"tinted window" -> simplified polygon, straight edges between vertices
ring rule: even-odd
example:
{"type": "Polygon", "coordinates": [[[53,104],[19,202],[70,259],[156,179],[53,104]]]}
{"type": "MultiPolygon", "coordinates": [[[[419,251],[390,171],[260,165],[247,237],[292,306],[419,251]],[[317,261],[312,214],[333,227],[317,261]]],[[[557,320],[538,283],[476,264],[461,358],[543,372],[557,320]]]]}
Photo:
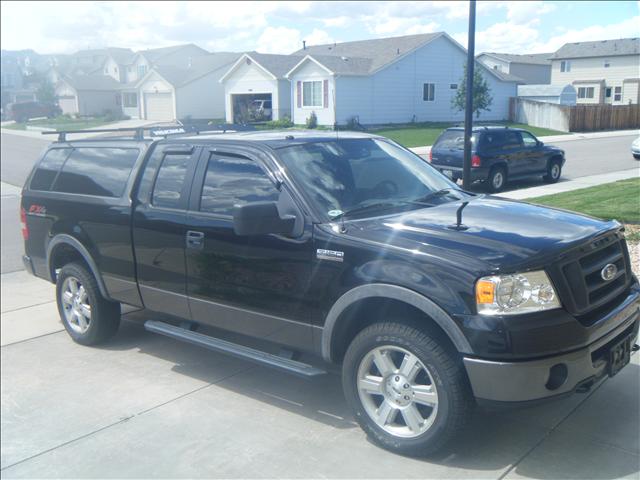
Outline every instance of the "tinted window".
{"type": "Polygon", "coordinates": [[[504,131],[504,148],[517,148],[522,146],[522,141],[520,136],[518,132],[510,131],[504,131]]]}
{"type": "Polygon", "coordinates": [[[111,197],[118,197],[122,195],[126,184],[139,153],[138,149],[91,147],[82,147],[73,149],[54,184],[53,190],[60,192],[111,197]]]}
{"type": "Polygon", "coordinates": [[[533,136],[533,135],[527,132],[520,132],[522,137],[523,143],[525,147],[533,147],[537,146],[537,141],[533,136]]]}
{"type": "Polygon", "coordinates": [[[49,190],[55,178],[71,150],[70,148],[65,148],[63,149],[52,149],[47,152],[35,171],[30,184],[30,188],[33,190],[49,190]]]}
{"type": "MultiPolygon", "coordinates": [[[[438,148],[458,150],[464,150],[464,130],[445,130],[437,140],[434,148],[438,148]]],[[[472,142],[472,146],[476,144],[477,138],[478,133],[473,133],[471,138],[472,142]]]]}
{"type": "Polygon", "coordinates": [[[505,138],[501,131],[489,131],[482,134],[481,148],[486,151],[499,149],[503,147],[505,138]]]}
{"type": "Polygon", "coordinates": [[[164,159],[158,172],[156,179],[152,197],[152,203],[154,206],[168,208],[179,208],[182,191],[185,183],[186,174],[191,156],[191,154],[167,154],[164,159]]]}
{"type": "Polygon", "coordinates": [[[272,182],[257,164],[244,157],[213,157],[210,157],[203,185],[200,207],[200,211],[225,215],[232,215],[233,206],[260,201],[277,201],[279,193],[272,182]]]}

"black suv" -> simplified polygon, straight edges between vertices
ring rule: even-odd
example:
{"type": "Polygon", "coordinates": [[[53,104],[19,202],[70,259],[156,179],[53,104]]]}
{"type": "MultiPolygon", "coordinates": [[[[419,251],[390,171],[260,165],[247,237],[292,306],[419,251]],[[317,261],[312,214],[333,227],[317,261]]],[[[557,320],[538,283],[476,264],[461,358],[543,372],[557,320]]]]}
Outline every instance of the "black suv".
{"type": "Polygon", "coordinates": [[[320,376],[340,364],[346,398],[359,424],[378,443],[399,453],[420,454],[438,449],[460,431],[477,401],[492,404],[528,402],[588,390],[598,379],[615,374],[628,363],[637,337],[640,312],[640,287],[632,271],[621,225],[554,209],[465,192],[412,152],[385,138],[365,134],[289,131],[181,136],[158,140],[144,138],[60,141],[51,145],[26,182],[21,202],[27,270],[57,284],[58,309],[65,328],[75,341],[86,346],[105,341],[119,328],[121,303],[139,307],[145,329],[306,377],[320,376]]]}
{"type": "MultiPolygon", "coordinates": [[[[524,130],[505,127],[474,127],[472,136],[471,181],[484,181],[491,192],[500,192],[508,181],[533,176],[542,176],[547,183],[554,183],[559,180],[565,160],[563,151],[555,147],[545,145],[532,134],[524,130]]],[[[437,140],[430,151],[429,160],[434,166],[454,181],[462,178],[464,142],[464,129],[459,127],[446,129],[437,140]]]]}

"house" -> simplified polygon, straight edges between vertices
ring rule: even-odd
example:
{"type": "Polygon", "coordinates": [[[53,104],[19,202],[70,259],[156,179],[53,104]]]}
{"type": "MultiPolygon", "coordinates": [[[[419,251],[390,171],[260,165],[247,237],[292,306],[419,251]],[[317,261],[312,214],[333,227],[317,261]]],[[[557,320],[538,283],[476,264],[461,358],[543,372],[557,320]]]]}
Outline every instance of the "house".
{"type": "Polygon", "coordinates": [[[571,85],[548,85],[518,85],[517,90],[517,96],[522,99],[571,106],[576,105],[577,99],[577,90],[571,85]]]}
{"type": "Polygon", "coordinates": [[[101,115],[107,111],[115,112],[120,111],[120,98],[118,82],[108,75],[79,75],[75,76],[62,77],[56,86],[55,90],[59,105],[64,114],[83,116],[101,115]]]}
{"type": "Polygon", "coordinates": [[[512,54],[484,52],[475,58],[488,67],[506,73],[519,77],[525,84],[549,84],[551,81],[551,62],[549,59],[553,53],[527,54],[512,54]]]}
{"type": "Polygon", "coordinates": [[[36,100],[36,93],[37,87],[29,83],[29,78],[25,72],[29,72],[28,65],[30,57],[23,57],[24,52],[34,52],[30,50],[28,51],[13,52],[3,51],[0,57],[1,66],[0,71],[0,89],[2,98],[1,102],[3,107],[8,103],[16,103],[36,100]]]}
{"type": "Polygon", "coordinates": [[[156,65],[140,79],[132,84],[120,86],[123,113],[129,116],[151,120],[168,121],[186,118],[208,119],[223,118],[225,114],[224,86],[218,80],[238,58],[240,53],[218,52],[190,58],[185,65],[156,65]]]}
{"type": "Polygon", "coordinates": [[[291,116],[291,91],[290,82],[285,76],[303,57],[292,55],[264,54],[252,52],[242,55],[220,79],[224,87],[226,110],[226,121],[232,123],[239,121],[246,120],[245,116],[250,104],[255,101],[262,100],[271,105],[271,114],[269,119],[276,120],[291,116]]]}
{"type": "Polygon", "coordinates": [[[552,68],[551,83],[555,85],[573,84],[578,92],[577,104],[610,104],[614,105],[637,104],[640,96],[640,38],[626,38],[621,39],[571,43],[565,44],[551,56],[552,68]]]}
{"type": "Polygon", "coordinates": [[[190,59],[193,59],[211,53],[193,44],[184,44],[172,46],[138,51],[127,65],[126,76],[122,83],[130,83],[135,82],[142,78],[155,66],[160,65],[178,67],[187,67],[190,59]]]}
{"type": "MultiPolygon", "coordinates": [[[[462,79],[467,52],[464,48],[444,32],[304,47],[292,55],[299,59],[285,77],[291,80],[292,116],[294,123],[303,124],[313,111],[321,125],[343,124],[355,119],[364,124],[406,123],[416,121],[457,121],[463,119],[464,112],[455,110],[451,104],[462,79]]],[[[522,81],[515,76],[477,64],[489,86],[493,100],[491,110],[480,115],[480,120],[503,120],[509,117],[509,97],[516,97],[516,85],[522,81]]]]}

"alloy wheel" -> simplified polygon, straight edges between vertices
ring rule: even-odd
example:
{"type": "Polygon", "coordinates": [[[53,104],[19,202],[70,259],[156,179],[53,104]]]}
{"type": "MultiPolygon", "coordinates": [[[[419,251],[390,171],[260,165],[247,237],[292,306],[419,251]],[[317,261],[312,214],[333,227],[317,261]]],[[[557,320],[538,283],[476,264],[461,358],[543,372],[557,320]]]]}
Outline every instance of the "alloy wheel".
{"type": "Polygon", "coordinates": [[[88,330],[91,320],[91,306],[86,289],[76,277],[70,276],[64,280],[61,291],[61,297],[65,318],[71,329],[76,333],[83,334],[88,330]]]}
{"type": "Polygon", "coordinates": [[[375,348],[367,353],[361,361],[357,376],[357,388],[360,399],[367,414],[378,426],[387,432],[398,437],[411,438],[421,435],[433,425],[437,414],[438,404],[438,392],[431,373],[416,355],[400,347],[388,345],[375,348]]]}

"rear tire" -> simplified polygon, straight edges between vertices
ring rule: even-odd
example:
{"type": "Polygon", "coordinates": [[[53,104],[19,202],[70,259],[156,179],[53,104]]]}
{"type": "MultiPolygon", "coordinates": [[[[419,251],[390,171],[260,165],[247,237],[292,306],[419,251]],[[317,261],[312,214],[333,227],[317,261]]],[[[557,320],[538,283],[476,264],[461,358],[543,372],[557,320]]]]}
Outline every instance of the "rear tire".
{"type": "Polygon", "coordinates": [[[507,182],[507,172],[505,167],[493,167],[490,172],[487,180],[488,190],[493,193],[497,193],[503,190],[507,182]]]}
{"type": "Polygon", "coordinates": [[[95,278],[91,272],[83,265],[79,263],[71,263],[62,267],[56,281],[56,296],[59,313],[63,324],[68,333],[75,342],[84,345],[97,345],[111,338],[117,331],[120,321],[120,304],[106,300],[101,294],[95,278]]]}
{"type": "Polygon", "coordinates": [[[464,427],[473,409],[474,402],[462,363],[455,353],[441,346],[433,337],[421,330],[401,323],[387,322],[371,325],[358,334],[347,350],[343,365],[343,387],[347,402],[360,426],[373,441],[388,450],[405,455],[422,456],[436,452],[446,446],[464,427]]]}
{"type": "Polygon", "coordinates": [[[560,179],[562,171],[562,162],[558,159],[552,159],[548,162],[547,171],[547,175],[543,176],[543,180],[547,183],[556,183],[560,179]]]}

